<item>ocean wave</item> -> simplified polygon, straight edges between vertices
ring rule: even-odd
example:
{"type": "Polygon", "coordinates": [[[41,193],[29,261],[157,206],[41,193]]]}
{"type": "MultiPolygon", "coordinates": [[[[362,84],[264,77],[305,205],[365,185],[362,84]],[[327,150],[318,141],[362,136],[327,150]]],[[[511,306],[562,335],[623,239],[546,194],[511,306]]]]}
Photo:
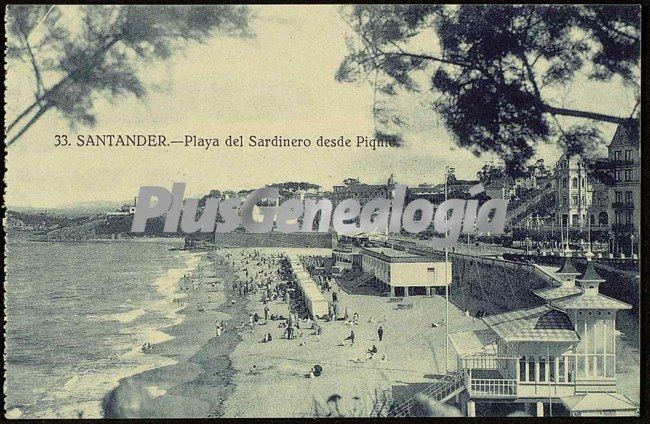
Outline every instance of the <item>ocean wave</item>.
{"type": "MultiPolygon", "coordinates": [[[[205,253],[189,252],[182,252],[184,261],[180,267],[166,270],[158,277],[151,280],[149,284],[161,295],[162,299],[150,301],[136,308],[120,312],[100,315],[86,315],[87,320],[95,322],[107,322],[114,321],[120,324],[118,333],[111,331],[102,338],[104,343],[109,346],[112,353],[102,359],[76,365],[74,375],[66,374],[56,387],[40,395],[40,405],[26,410],[15,403],[12,414],[20,417],[39,418],[77,418],[80,414],[85,418],[102,418],[102,400],[106,394],[118,386],[120,379],[144,372],[148,370],[176,364],[176,360],[164,356],[156,355],[155,349],[149,354],[141,353],[141,345],[146,342],[155,345],[173,339],[164,329],[179,323],[184,319],[184,315],[176,313],[183,308],[173,299],[184,298],[186,294],[177,292],[178,282],[187,273],[195,271],[205,253]]],[[[163,395],[165,391],[153,386],[149,392],[154,397],[163,395]]],[[[118,310],[133,306],[125,296],[118,310]]]]}

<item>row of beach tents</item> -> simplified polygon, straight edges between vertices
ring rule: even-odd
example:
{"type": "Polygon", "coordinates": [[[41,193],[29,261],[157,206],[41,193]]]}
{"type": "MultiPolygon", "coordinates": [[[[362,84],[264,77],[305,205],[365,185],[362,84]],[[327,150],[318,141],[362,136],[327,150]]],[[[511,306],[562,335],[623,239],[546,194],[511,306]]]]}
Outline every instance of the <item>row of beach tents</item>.
{"type": "Polygon", "coordinates": [[[319,288],[317,284],[302,265],[297,255],[290,255],[289,258],[293,272],[296,275],[298,288],[301,292],[306,305],[310,313],[313,318],[322,318],[329,314],[329,305],[319,288]]]}

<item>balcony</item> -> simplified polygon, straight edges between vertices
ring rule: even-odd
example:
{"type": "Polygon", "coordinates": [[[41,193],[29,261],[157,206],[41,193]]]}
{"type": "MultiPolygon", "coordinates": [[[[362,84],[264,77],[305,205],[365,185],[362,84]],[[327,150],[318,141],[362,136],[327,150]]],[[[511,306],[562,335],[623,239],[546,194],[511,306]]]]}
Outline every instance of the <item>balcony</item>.
{"type": "Polygon", "coordinates": [[[634,225],[631,223],[614,223],[611,228],[613,232],[624,233],[633,233],[634,231],[634,225]]]}
{"type": "Polygon", "coordinates": [[[459,366],[463,367],[465,375],[465,386],[472,398],[517,398],[517,382],[514,375],[517,358],[511,355],[490,355],[479,354],[463,358],[459,358],[459,366]]]}
{"type": "Polygon", "coordinates": [[[468,384],[466,384],[468,392],[472,398],[517,398],[517,382],[515,379],[505,378],[496,370],[471,370],[471,378],[468,374],[468,384]]]}
{"type": "Polygon", "coordinates": [[[625,211],[632,211],[634,208],[634,203],[631,201],[618,201],[613,203],[612,204],[612,208],[616,210],[625,211]]]}
{"type": "Polygon", "coordinates": [[[616,169],[627,168],[632,167],[636,165],[636,163],[634,159],[619,159],[617,160],[615,159],[610,162],[611,169],[616,169]]]}

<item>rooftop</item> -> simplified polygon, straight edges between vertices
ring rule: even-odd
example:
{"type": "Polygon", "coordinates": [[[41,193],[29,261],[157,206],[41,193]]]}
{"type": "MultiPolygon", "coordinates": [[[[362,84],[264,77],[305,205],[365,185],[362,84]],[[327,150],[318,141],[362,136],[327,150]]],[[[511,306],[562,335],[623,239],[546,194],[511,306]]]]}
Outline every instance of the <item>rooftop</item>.
{"type": "Polygon", "coordinates": [[[609,309],[613,310],[630,309],[633,307],[628,304],[601,294],[588,295],[584,295],[574,296],[553,301],[553,305],[559,308],[567,310],[582,309],[609,309]]]}
{"type": "Polygon", "coordinates": [[[584,272],[577,280],[582,281],[604,282],[605,281],[597,272],[594,265],[593,261],[588,261],[587,267],[584,272]]]}
{"type": "Polygon", "coordinates": [[[580,341],[579,336],[574,330],[569,317],[563,312],[546,305],[538,307],[520,310],[494,315],[484,317],[483,320],[501,339],[508,341],[548,341],[565,342],[580,341]]]}
{"type": "Polygon", "coordinates": [[[577,270],[573,265],[572,262],[569,257],[565,257],[565,261],[560,269],[556,271],[556,274],[573,274],[578,275],[580,274],[577,270]]]}
{"type": "Polygon", "coordinates": [[[638,129],[625,126],[619,125],[616,130],[609,147],[627,146],[638,147],[640,142],[638,129]]]}
{"type": "Polygon", "coordinates": [[[390,257],[415,257],[420,256],[406,251],[402,251],[391,248],[381,247],[377,248],[369,247],[365,249],[390,257]]]}
{"type": "Polygon", "coordinates": [[[370,256],[386,262],[395,263],[441,263],[444,261],[432,254],[418,254],[406,251],[385,247],[364,247],[361,253],[370,256]]]}
{"type": "Polygon", "coordinates": [[[582,411],[596,411],[619,410],[633,410],[638,408],[638,406],[625,396],[617,393],[589,393],[581,395],[571,396],[562,398],[562,401],[569,411],[573,412],[582,411]]]}
{"type": "Polygon", "coordinates": [[[449,334],[449,339],[453,347],[459,356],[468,356],[476,354],[496,354],[495,344],[498,340],[498,337],[493,330],[487,328],[472,331],[458,332],[449,334]]]}
{"type": "Polygon", "coordinates": [[[536,290],[535,289],[534,294],[547,301],[554,300],[570,296],[576,295],[582,293],[582,289],[579,287],[555,287],[551,288],[547,288],[536,290]]]}

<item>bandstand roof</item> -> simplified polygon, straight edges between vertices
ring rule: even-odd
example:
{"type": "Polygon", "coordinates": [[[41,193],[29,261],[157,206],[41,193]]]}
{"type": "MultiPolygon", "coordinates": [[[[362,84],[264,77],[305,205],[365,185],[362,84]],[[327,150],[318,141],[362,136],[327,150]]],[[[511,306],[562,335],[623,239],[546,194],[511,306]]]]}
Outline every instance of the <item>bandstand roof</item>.
{"type": "Polygon", "coordinates": [[[495,348],[498,337],[495,332],[488,328],[478,330],[459,332],[449,334],[449,340],[459,356],[468,356],[482,353],[489,354],[496,354],[496,349],[495,348]]]}
{"type": "Polygon", "coordinates": [[[501,339],[510,342],[535,341],[571,342],[580,340],[569,318],[565,312],[544,305],[538,307],[513,311],[501,314],[487,316],[482,319],[501,339]]]}
{"type": "Polygon", "coordinates": [[[579,287],[553,287],[551,288],[547,288],[536,290],[535,289],[534,294],[548,301],[562,298],[575,295],[582,293],[582,289],[579,287]]]}
{"type": "Polygon", "coordinates": [[[589,393],[585,394],[560,398],[569,411],[573,412],[584,411],[630,410],[634,410],[638,408],[638,406],[624,395],[616,393],[589,393]]]}
{"type": "Polygon", "coordinates": [[[630,309],[633,307],[628,304],[601,294],[584,295],[584,294],[579,296],[575,296],[554,301],[553,305],[565,310],[584,309],[611,309],[615,310],[626,309],[630,309]]]}

